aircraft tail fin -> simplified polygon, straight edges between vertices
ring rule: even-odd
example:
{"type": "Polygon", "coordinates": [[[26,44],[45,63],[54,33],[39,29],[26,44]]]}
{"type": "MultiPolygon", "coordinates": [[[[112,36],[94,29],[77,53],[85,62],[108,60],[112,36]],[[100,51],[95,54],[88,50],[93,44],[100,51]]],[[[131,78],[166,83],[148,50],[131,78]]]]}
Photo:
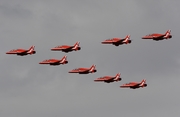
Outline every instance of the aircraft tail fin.
{"type": "Polygon", "coordinates": [[[76,42],[73,47],[72,49],[74,50],[78,50],[80,42],[76,42]]]}
{"type": "Polygon", "coordinates": [[[96,65],[93,64],[90,68],[89,72],[90,70],[90,72],[94,72],[96,65]]]}
{"type": "Polygon", "coordinates": [[[27,53],[32,54],[33,54],[35,46],[31,46],[28,51],[27,53]]]}
{"type": "Polygon", "coordinates": [[[127,44],[129,43],[130,35],[127,35],[124,40],[123,42],[127,44]]]}
{"type": "Polygon", "coordinates": [[[164,38],[168,39],[170,36],[171,30],[167,30],[165,34],[164,38]]]}
{"type": "Polygon", "coordinates": [[[144,87],[145,83],[146,85],[146,81],[147,80],[143,79],[140,84],[139,86],[144,87]]]}
{"type": "Polygon", "coordinates": [[[115,81],[119,81],[120,79],[120,75],[122,74],[118,73],[117,73],[114,79],[115,81]]]}
{"type": "Polygon", "coordinates": [[[62,60],[61,58],[61,63],[64,64],[65,64],[67,60],[67,56],[63,56],[62,60]]]}

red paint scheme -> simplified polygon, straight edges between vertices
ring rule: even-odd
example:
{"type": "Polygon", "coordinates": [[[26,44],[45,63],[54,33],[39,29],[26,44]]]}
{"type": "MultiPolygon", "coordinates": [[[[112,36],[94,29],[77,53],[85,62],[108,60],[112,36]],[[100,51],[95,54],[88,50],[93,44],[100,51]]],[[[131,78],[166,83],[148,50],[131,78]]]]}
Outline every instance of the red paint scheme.
{"type": "Polygon", "coordinates": [[[73,46],[65,45],[57,46],[51,49],[53,51],[60,51],[68,53],[69,52],[74,51],[81,50],[81,47],[79,46],[80,42],[76,42],[73,46]]]}
{"type": "Polygon", "coordinates": [[[147,81],[143,79],[140,83],[136,82],[132,82],[124,84],[121,86],[119,87],[124,88],[129,88],[134,89],[142,87],[142,88],[147,86],[146,82],[147,81]]]}
{"type": "Polygon", "coordinates": [[[37,52],[34,50],[35,46],[31,46],[28,50],[22,49],[17,49],[11,50],[8,52],[5,53],[8,54],[15,54],[20,56],[24,56],[29,54],[32,55],[30,54],[34,54],[37,52]]]}
{"type": "Polygon", "coordinates": [[[161,34],[155,33],[147,35],[141,38],[144,39],[152,39],[157,41],[167,39],[173,38],[172,37],[171,33],[170,35],[171,31],[172,30],[167,30],[165,34],[161,34]]]}
{"type": "Polygon", "coordinates": [[[68,63],[67,58],[67,56],[64,56],[63,58],[59,60],[57,59],[51,59],[45,60],[39,63],[40,64],[45,64],[54,65],[67,64],[68,63]]]}
{"type": "Polygon", "coordinates": [[[103,44],[112,44],[116,46],[118,46],[124,44],[129,44],[133,41],[131,40],[130,39],[130,35],[128,35],[123,39],[119,38],[115,38],[104,40],[106,41],[100,42],[103,44]]]}
{"type": "Polygon", "coordinates": [[[121,80],[120,75],[120,73],[116,74],[116,76],[106,76],[98,78],[93,81],[97,82],[103,82],[110,83],[116,81],[117,82],[121,80]]]}
{"type": "Polygon", "coordinates": [[[71,73],[76,73],[83,74],[94,73],[98,71],[95,69],[96,65],[93,65],[89,68],[77,68],[70,71],[68,72],[71,73]]]}

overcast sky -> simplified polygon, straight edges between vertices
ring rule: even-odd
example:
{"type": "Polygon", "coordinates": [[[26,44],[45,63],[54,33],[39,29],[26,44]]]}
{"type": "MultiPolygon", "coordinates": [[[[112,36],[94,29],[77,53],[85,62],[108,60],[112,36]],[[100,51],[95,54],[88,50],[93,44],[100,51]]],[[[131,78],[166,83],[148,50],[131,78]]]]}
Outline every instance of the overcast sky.
{"type": "Polygon", "coordinates": [[[158,1],[154,0],[149,1],[139,0],[70,0],[36,0],[0,0],[0,55],[0,65],[1,69],[0,74],[0,117],[84,117],[115,117],[119,116],[128,117],[178,117],[180,114],[180,105],[179,101],[180,97],[179,91],[180,87],[180,45],[179,27],[180,11],[179,7],[180,1],[176,0],[171,1],[167,0],[158,1]],[[127,45],[122,45],[118,47],[111,45],[103,45],[100,41],[114,37],[124,38],[127,34],[131,34],[132,43],[127,45]],[[80,41],[81,51],[66,53],[60,52],[53,52],[49,49],[62,44],[73,45],[76,41],[80,41]],[[149,40],[142,40],[141,37],[151,33],[164,33],[170,28],[172,33],[172,38],[168,40],[157,41],[149,40]],[[5,55],[8,50],[20,48],[28,49],[33,44],[37,52],[35,55],[20,56],[12,55],[5,55]],[[69,70],[80,67],[89,67],[93,64],[96,64],[97,72],[93,74],[82,75],[78,74],[68,74],[69,70]],[[116,75],[119,71],[121,73],[122,81],[107,84],[94,82],[94,79],[105,75],[112,76],[116,75]],[[53,58],[61,59],[66,54],[69,64],[57,66],[41,65],[37,63],[43,60],[53,58]],[[146,78],[148,87],[136,89],[122,89],[118,86],[133,81],[139,82],[146,78]]]}

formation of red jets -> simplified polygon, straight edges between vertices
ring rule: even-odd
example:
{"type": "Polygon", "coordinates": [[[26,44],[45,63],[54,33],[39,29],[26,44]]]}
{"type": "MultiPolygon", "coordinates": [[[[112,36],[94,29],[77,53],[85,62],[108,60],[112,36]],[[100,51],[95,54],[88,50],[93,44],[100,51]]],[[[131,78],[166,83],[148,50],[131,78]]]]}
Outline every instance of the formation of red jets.
{"type": "MultiPolygon", "coordinates": [[[[117,38],[105,39],[107,40],[100,42],[103,44],[112,44],[116,46],[122,45],[125,44],[129,44],[133,41],[131,40],[130,39],[130,35],[125,36],[127,37],[120,39],[122,38],[117,38]]],[[[168,30],[163,34],[155,33],[147,35],[141,38],[144,39],[151,39],[157,41],[161,40],[168,39],[172,38],[171,31],[172,30],[168,30]]],[[[57,46],[53,48],[50,49],[53,51],[61,51],[67,53],[72,51],[76,51],[81,50],[81,47],[79,46],[80,42],[76,42],[73,46],[65,45],[57,46]]],[[[29,54],[31,55],[36,53],[35,49],[34,51],[35,46],[31,46],[28,50],[24,49],[17,49],[11,50],[8,52],[5,53],[8,54],[15,54],[20,56],[24,56],[29,54]]],[[[123,79],[119,76],[122,74],[118,73],[114,76],[106,76],[100,77],[94,80],[96,82],[103,82],[108,83],[121,81],[123,79]]],[[[62,64],[63,65],[68,63],[67,56],[63,56],[62,59],[52,59],[44,60],[38,64],[46,64],[53,65],[53,66],[62,64]]],[[[146,81],[144,78],[141,82],[131,82],[121,85],[120,88],[129,88],[134,89],[142,87],[140,88],[142,88],[147,86],[146,81]]],[[[93,73],[97,72],[96,67],[96,65],[93,65],[89,68],[77,68],[70,71],[69,72],[69,73],[73,73],[86,74],[93,73]]]]}

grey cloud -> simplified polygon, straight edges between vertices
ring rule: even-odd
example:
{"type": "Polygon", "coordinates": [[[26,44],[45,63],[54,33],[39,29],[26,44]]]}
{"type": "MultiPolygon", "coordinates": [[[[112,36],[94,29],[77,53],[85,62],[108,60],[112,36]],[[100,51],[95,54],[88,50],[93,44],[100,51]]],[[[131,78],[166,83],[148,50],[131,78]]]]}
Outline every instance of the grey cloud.
{"type": "Polygon", "coordinates": [[[179,10],[177,2],[166,1],[162,2],[152,1],[147,2],[141,1],[120,1],[116,0],[110,1],[84,1],[80,0],[76,1],[21,1],[12,2],[12,5],[6,1],[0,6],[1,12],[1,22],[0,37],[2,41],[0,48],[1,55],[0,60],[1,69],[0,73],[0,88],[1,98],[0,115],[4,117],[23,117],[40,116],[38,117],[61,116],[88,116],[93,116],[97,117],[102,116],[148,116],[175,116],[179,115],[179,105],[178,100],[180,95],[178,94],[179,84],[179,55],[178,23],[179,16],[177,12],[179,10]],[[147,34],[156,32],[163,33],[168,29],[172,29],[173,38],[169,40],[165,40],[157,42],[150,40],[142,40],[141,37],[147,34]],[[132,43],[128,45],[124,45],[117,47],[110,45],[102,45],[101,41],[114,37],[124,37],[128,34],[131,34],[132,43]],[[14,56],[5,54],[5,52],[11,49],[22,48],[28,48],[33,44],[36,46],[37,54],[23,57],[14,56]],[[65,44],[72,45],[79,40],[82,50],[75,52],[68,53],[56,52],[51,52],[50,48],[55,46],[65,44]],[[56,67],[37,64],[42,60],[52,58],[60,58],[64,55],[67,55],[69,62],[67,65],[57,66],[56,67]],[[118,72],[121,72],[122,81],[109,84],[103,83],[97,83],[93,81],[95,78],[106,75],[114,75],[118,72]],[[93,74],[84,75],[74,74],[69,74],[68,71],[78,67],[89,67],[93,64],[96,64],[98,72],[93,74]],[[118,88],[121,84],[133,81],[140,82],[144,77],[147,81],[148,87],[135,90],[118,88]]]}
{"type": "Polygon", "coordinates": [[[25,8],[24,8],[19,4],[17,5],[0,5],[0,9],[2,14],[3,15],[8,18],[13,19],[21,19],[19,18],[24,19],[31,18],[32,16],[32,12],[29,10],[25,8]]]}

